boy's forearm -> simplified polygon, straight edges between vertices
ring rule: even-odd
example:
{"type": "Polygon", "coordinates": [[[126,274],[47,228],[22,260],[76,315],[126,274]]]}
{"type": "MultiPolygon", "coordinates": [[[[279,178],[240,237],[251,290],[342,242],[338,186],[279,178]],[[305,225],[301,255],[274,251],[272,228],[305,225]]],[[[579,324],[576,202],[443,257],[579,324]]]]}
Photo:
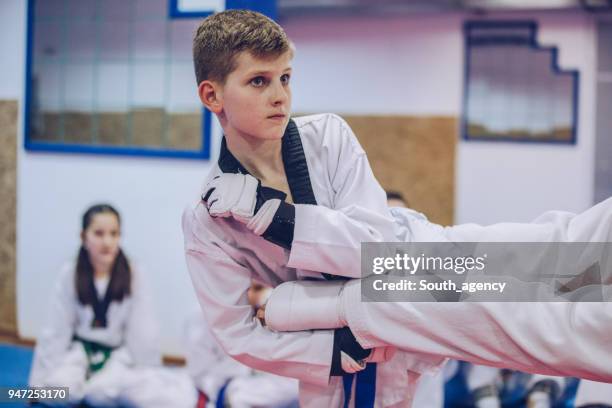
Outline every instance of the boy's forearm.
{"type": "MultiPolygon", "coordinates": [[[[237,281],[238,271],[226,269],[227,259],[219,259],[197,251],[187,251],[187,263],[200,304],[215,337],[226,353],[236,360],[252,368],[321,385],[328,384],[331,365],[333,341],[333,331],[289,333],[275,333],[263,327],[253,320],[253,313],[250,305],[238,303],[231,299],[239,299],[238,291],[242,291],[237,281]]],[[[251,282],[246,277],[245,288],[251,282]]]]}
{"type": "Polygon", "coordinates": [[[294,268],[314,271],[352,278],[361,278],[361,243],[366,242],[395,242],[393,219],[387,213],[379,212],[356,206],[336,210],[320,206],[306,205],[295,205],[296,219],[292,245],[288,265],[294,268]]]}

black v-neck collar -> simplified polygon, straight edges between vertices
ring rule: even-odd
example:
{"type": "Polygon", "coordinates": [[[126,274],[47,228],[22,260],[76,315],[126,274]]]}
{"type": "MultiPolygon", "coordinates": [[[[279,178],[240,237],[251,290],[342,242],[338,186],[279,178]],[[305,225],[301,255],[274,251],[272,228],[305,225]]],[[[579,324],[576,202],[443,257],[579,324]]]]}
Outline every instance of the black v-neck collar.
{"type": "MultiPolygon", "coordinates": [[[[294,203],[299,204],[317,204],[310,180],[308,167],[300,135],[297,127],[294,121],[290,120],[283,136],[282,141],[282,154],[285,172],[294,203]]],[[[227,147],[225,136],[221,144],[221,152],[218,160],[218,164],[222,172],[227,173],[236,173],[249,174],[245,167],[234,157],[227,147]]]]}
{"type": "Polygon", "coordinates": [[[93,294],[92,299],[92,306],[94,313],[94,318],[92,322],[92,327],[97,328],[102,328],[107,327],[107,314],[111,301],[111,288],[116,275],[113,271],[107,285],[106,290],[102,299],[99,296],[95,285],[93,272],[90,277],[89,288],[91,294],[93,294]]]}

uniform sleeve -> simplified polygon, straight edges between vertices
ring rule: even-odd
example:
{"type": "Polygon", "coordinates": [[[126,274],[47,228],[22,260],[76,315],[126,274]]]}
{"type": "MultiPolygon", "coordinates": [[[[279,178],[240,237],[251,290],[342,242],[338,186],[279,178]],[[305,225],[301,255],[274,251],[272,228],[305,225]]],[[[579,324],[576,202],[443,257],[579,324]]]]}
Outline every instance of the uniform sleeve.
{"type": "Polygon", "coordinates": [[[248,268],[237,263],[218,245],[198,239],[192,230],[198,221],[194,210],[188,209],[183,216],[183,229],[185,237],[186,261],[200,305],[213,334],[225,352],[238,361],[250,367],[283,376],[292,377],[307,382],[323,385],[328,384],[332,357],[333,331],[310,331],[291,333],[277,333],[264,328],[253,316],[253,311],[248,302],[246,293],[251,283],[251,273],[248,268]]]}
{"type": "Polygon", "coordinates": [[[76,311],[77,303],[74,279],[74,264],[69,264],[64,267],[55,286],[46,316],[45,323],[37,339],[29,382],[30,386],[43,386],[47,378],[59,364],[69,349],[76,327],[77,315],[76,311]]]}
{"type": "Polygon", "coordinates": [[[155,315],[152,294],[148,284],[147,278],[139,268],[130,265],[132,272],[132,303],[129,317],[126,326],[126,333],[125,344],[136,365],[161,365],[161,357],[159,327],[155,315]]]}
{"type": "Polygon", "coordinates": [[[612,382],[612,354],[609,349],[612,342],[612,303],[578,303],[526,303],[424,303],[420,302],[386,303],[378,302],[356,304],[354,319],[349,318],[349,324],[355,335],[364,346],[393,345],[405,351],[435,355],[498,367],[558,376],[572,376],[607,382],[612,382]]]}
{"type": "Polygon", "coordinates": [[[386,201],[386,194],[374,176],[366,155],[349,126],[339,117],[332,115],[332,120],[338,123],[326,132],[340,133],[332,136],[338,141],[330,143],[329,153],[326,160],[333,192],[333,208],[314,205],[296,204],[294,234],[288,266],[352,278],[361,278],[360,263],[361,242],[396,242],[393,223],[386,201]]]}
{"type": "MultiPolygon", "coordinates": [[[[480,302],[476,303],[372,302],[361,302],[361,292],[358,281],[349,282],[342,293],[351,308],[345,308],[349,325],[363,347],[393,345],[404,350],[444,356],[476,363],[558,376],[573,376],[612,383],[612,302],[612,275],[609,269],[601,267],[603,302],[480,302]]],[[[612,199],[608,199],[579,214],[555,211],[547,212],[529,224],[508,223],[485,226],[470,224],[444,228],[443,232],[448,239],[455,242],[545,242],[612,243],[612,199]]],[[[603,253],[603,261],[607,262],[609,254],[603,253]]]]}

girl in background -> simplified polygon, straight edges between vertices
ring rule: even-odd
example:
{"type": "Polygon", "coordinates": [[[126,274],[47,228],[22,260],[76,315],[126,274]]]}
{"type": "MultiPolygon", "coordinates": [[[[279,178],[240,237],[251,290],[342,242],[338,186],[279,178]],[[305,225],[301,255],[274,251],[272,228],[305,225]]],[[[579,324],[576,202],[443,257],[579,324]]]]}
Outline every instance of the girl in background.
{"type": "Polygon", "coordinates": [[[161,361],[157,323],[153,315],[152,301],[144,276],[127,258],[120,247],[120,217],[118,211],[108,204],[98,204],[89,208],[82,217],[81,245],[76,261],[64,266],[56,285],[45,326],[38,337],[30,378],[30,386],[69,387],[69,401],[74,404],[84,402],[92,406],[133,406],[137,407],[168,406],[193,406],[195,399],[190,382],[159,368],[161,361]]]}

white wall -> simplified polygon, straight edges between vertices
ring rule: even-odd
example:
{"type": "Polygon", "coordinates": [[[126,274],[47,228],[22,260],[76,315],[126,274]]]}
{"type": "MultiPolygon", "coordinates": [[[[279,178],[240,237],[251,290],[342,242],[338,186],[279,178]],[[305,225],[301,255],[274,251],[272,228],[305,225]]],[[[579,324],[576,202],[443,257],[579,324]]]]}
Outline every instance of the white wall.
{"type": "MultiPolygon", "coordinates": [[[[460,115],[463,83],[463,51],[462,24],[467,15],[459,14],[388,18],[292,19],[283,23],[297,47],[294,78],[294,111],[302,112],[323,111],[357,114],[460,115]]],[[[593,193],[595,26],[591,16],[584,13],[549,13],[529,14],[506,13],[490,16],[494,18],[535,19],[539,22],[539,43],[558,46],[561,68],[580,70],[580,99],[578,144],[574,146],[489,142],[460,142],[458,146],[455,207],[455,221],[489,223],[505,220],[528,221],[550,208],[580,212],[591,204],[593,193]]]]}
{"type": "Polygon", "coordinates": [[[434,114],[457,115],[461,104],[462,58],[461,18],[457,15],[444,16],[421,16],[417,18],[394,18],[292,19],[284,23],[287,33],[296,44],[297,50],[293,79],[294,111],[303,112],[330,111],[355,114],[401,114],[430,115],[434,114]]]}
{"type": "MultiPolygon", "coordinates": [[[[179,352],[181,319],[193,306],[194,298],[183,259],[180,217],[183,206],[197,196],[200,183],[211,165],[207,162],[181,160],[30,153],[23,151],[20,125],[18,189],[18,318],[21,335],[35,337],[44,319],[45,303],[61,262],[74,256],[78,245],[79,217],[86,206],[99,200],[110,201],[120,209],[124,217],[124,246],[129,255],[145,266],[158,300],[156,307],[163,328],[165,352],[179,352]]],[[[463,64],[462,14],[389,18],[293,19],[283,22],[297,46],[294,80],[294,112],[328,111],[356,114],[459,115],[461,107],[463,64]]],[[[550,208],[581,210],[590,205],[593,184],[594,24],[587,15],[548,14],[539,16],[541,43],[560,45],[561,66],[581,70],[578,146],[530,145],[514,143],[460,142],[457,157],[456,221],[527,220],[550,208]]],[[[0,97],[23,100],[23,84],[25,31],[25,8],[23,0],[0,1],[0,56],[0,97]]],[[[219,135],[217,131],[212,148],[217,151],[219,135]]]]}

